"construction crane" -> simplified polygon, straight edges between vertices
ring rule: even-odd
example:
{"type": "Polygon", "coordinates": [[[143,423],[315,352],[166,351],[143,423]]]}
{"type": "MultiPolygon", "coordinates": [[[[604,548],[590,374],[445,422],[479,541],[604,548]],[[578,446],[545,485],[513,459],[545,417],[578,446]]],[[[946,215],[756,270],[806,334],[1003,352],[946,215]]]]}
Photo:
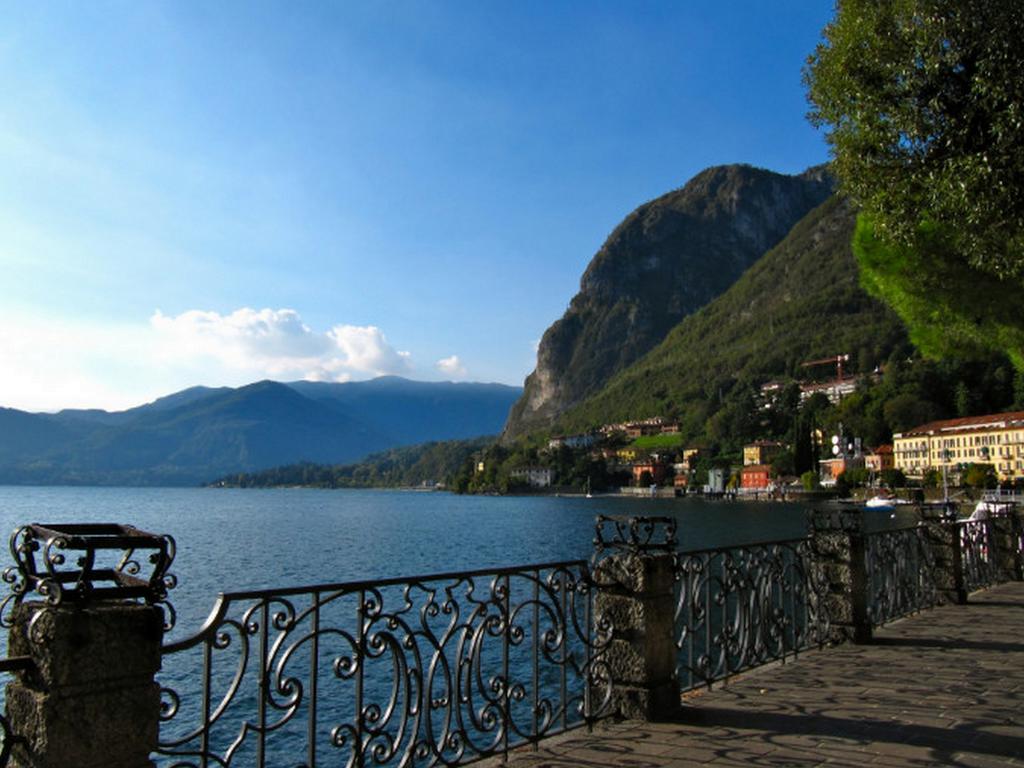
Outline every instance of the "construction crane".
{"type": "Polygon", "coordinates": [[[842,381],[842,369],[843,363],[849,361],[851,355],[847,354],[840,354],[835,356],[805,362],[800,365],[801,368],[806,368],[815,367],[823,365],[836,365],[836,377],[837,381],[842,381]]]}

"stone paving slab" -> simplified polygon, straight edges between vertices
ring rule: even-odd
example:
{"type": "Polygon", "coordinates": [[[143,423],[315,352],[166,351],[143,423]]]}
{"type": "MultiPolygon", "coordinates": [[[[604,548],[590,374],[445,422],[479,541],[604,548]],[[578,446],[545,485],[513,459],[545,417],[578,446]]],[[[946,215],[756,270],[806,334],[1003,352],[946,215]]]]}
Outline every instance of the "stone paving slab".
{"type": "Polygon", "coordinates": [[[686,766],[844,766],[892,768],[927,766],[1024,766],[1024,583],[1009,583],[972,595],[968,606],[944,606],[898,622],[878,631],[871,645],[848,645],[802,654],[799,659],[734,678],[728,686],[687,697],[680,720],[668,723],[609,722],[590,733],[579,731],[543,742],[539,750],[519,750],[508,760],[511,768],[607,768],[682,768],[686,766]]]}

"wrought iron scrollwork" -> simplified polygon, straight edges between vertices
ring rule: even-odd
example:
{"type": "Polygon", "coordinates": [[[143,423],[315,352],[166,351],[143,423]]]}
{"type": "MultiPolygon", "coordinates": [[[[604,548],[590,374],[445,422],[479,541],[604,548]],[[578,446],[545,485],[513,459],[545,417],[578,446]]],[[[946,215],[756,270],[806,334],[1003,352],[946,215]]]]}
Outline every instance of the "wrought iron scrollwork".
{"type": "Polygon", "coordinates": [[[869,593],[867,603],[869,620],[874,627],[936,605],[938,601],[938,590],[936,584],[936,563],[925,526],[918,526],[874,532],[865,535],[865,551],[869,593]]]}
{"type": "Polygon", "coordinates": [[[682,690],[712,683],[741,671],[790,656],[806,648],[823,645],[828,639],[829,622],[824,599],[826,587],[810,566],[811,551],[807,539],[680,553],[676,560],[677,601],[676,616],[678,660],[677,672],[682,690]]]}
{"type": "Polygon", "coordinates": [[[211,618],[196,636],[165,647],[160,764],[178,768],[277,764],[283,756],[309,767],[317,764],[431,766],[468,762],[596,720],[606,709],[611,697],[611,680],[602,655],[610,637],[610,627],[595,626],[592,608],[594,588],[584,561],[496,571],[457,573],[413,579],[315,586],[307,588],[222,595],[211,618]],[[200,679],[173,678],[176,662],[192,653],[202,656],[200,679]]]}
{"type": "Polygon", "coordinates": [[[957,521],[956,527],[961,553],[961,564],[963,572],[963,584],[968,593],[991,585],[1005,578],[1001,566],[997,540],[994,534],[993,523],[991,519],[957,521]]]}
{"type": "Polygon", "coordinates": [[[599,515],[596,519],[594,547],[594,558],[598,558],[606,552],[623,552],[638,553],[661,552],[675,552],[678,545],[676,536],[677,528],[677,520],[672,517],[644,516],[611,516],[599,515]]]}
{"type": "Polygon", "coordinates": [[[822,532],[832,532],[855,533],[863,530],[864,521],[862,512],[858,510],[840,509],[813,509],[807,513],[808,530],[822,532]]]}
{"type": "Polygon", "coordinates": [[[148,533],[125,525],[100,523],[50,525],[32,524],[19,527],[10,538],[10,552],[16,564],[5,569],[1,579],[10,586],[10,593],[0,604],[0,626],[11,627],[13,608],[33,591],[47,605],[54,606],[67,602],[83,603],[104,598],[140,598],[163,609],[166,631],[174,626],[175,612],[168,599],[168,591],[176,586],[176,578],[169,570],[175,558],[176,546],[172,536],[148,533]]]}

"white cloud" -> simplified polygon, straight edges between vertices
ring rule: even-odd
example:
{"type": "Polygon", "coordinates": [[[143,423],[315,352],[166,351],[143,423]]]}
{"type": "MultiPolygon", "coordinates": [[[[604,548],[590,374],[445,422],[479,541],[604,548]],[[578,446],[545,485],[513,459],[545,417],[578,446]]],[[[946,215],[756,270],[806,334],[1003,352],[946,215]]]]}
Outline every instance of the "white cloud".
{"type": "Polygon", "coordinates": [[[223,365],[237,370],[260,371],[272,378],[295,378],[336,381],[350,380],[355,374],[372,375],[398,374],[411,372],[411,354],[395,350],[377,326],[337,325],[325,333],[317,333],[304,324],[296,311],[289,309],[276,310],[243,308],[226,315],[208,311],[192,310],[171,318],[158,311],[151,317],[151,324],[164,339],[164,350],[172,359],[200,355],[217,359],[223,365]]]}
{"type": "Polygon", "coordinates": [[[411,371],[411,354],[406,351],[397,351],[389,345],[382,331],[377,326],[367,326],[337,325],[326,335],[334,342],[336,349],[342,353],[344,367],[361,372],[378,374],[399,374],[411,371]]]}
{"type": "Polygon", "coordinates": [[[240,309],[227,314],[193,309],[174,316],[157,311],[144,323],[85,323],[68,319],[0,312],[0,406],[34,410],[55,410],[66,407],[126,408],[196,384],[237,386],[265,378],[285,381],[303,379],[337,382],[388,374],[411,374],[413,369],[410,353],[394,349],[380,327],[339,324],[322,333],[309,328],[294,309],[240,309]]]}
{"type": "Polygon", "coordinates": [[[436,366],[438,370],[454,379],[464,378],[467,374],[467,370],[457,354],[437,361],[436,366]]]}

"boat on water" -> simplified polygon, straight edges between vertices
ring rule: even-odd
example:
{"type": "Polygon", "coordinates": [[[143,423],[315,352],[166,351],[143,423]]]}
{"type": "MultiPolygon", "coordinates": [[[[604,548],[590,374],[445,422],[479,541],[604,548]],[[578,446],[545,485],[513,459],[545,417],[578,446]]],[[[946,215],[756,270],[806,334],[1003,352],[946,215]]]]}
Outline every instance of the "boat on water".
{"type": "Polygon", "coordinates": [[[993,515],[1009,512],[1013,510],[1015,506],[1015,501],[997,499],[988,495],[982,497],[977,503],[968,520],[984,520],[993,515]]]}
{"type": "Polygon", "coordinates": [[[912,502],[885,494],[879,494],[867,500],[864,504],[865,508],[874,510],[887,511],[893,511],[897,507],[911,504],[912,502]]]}

